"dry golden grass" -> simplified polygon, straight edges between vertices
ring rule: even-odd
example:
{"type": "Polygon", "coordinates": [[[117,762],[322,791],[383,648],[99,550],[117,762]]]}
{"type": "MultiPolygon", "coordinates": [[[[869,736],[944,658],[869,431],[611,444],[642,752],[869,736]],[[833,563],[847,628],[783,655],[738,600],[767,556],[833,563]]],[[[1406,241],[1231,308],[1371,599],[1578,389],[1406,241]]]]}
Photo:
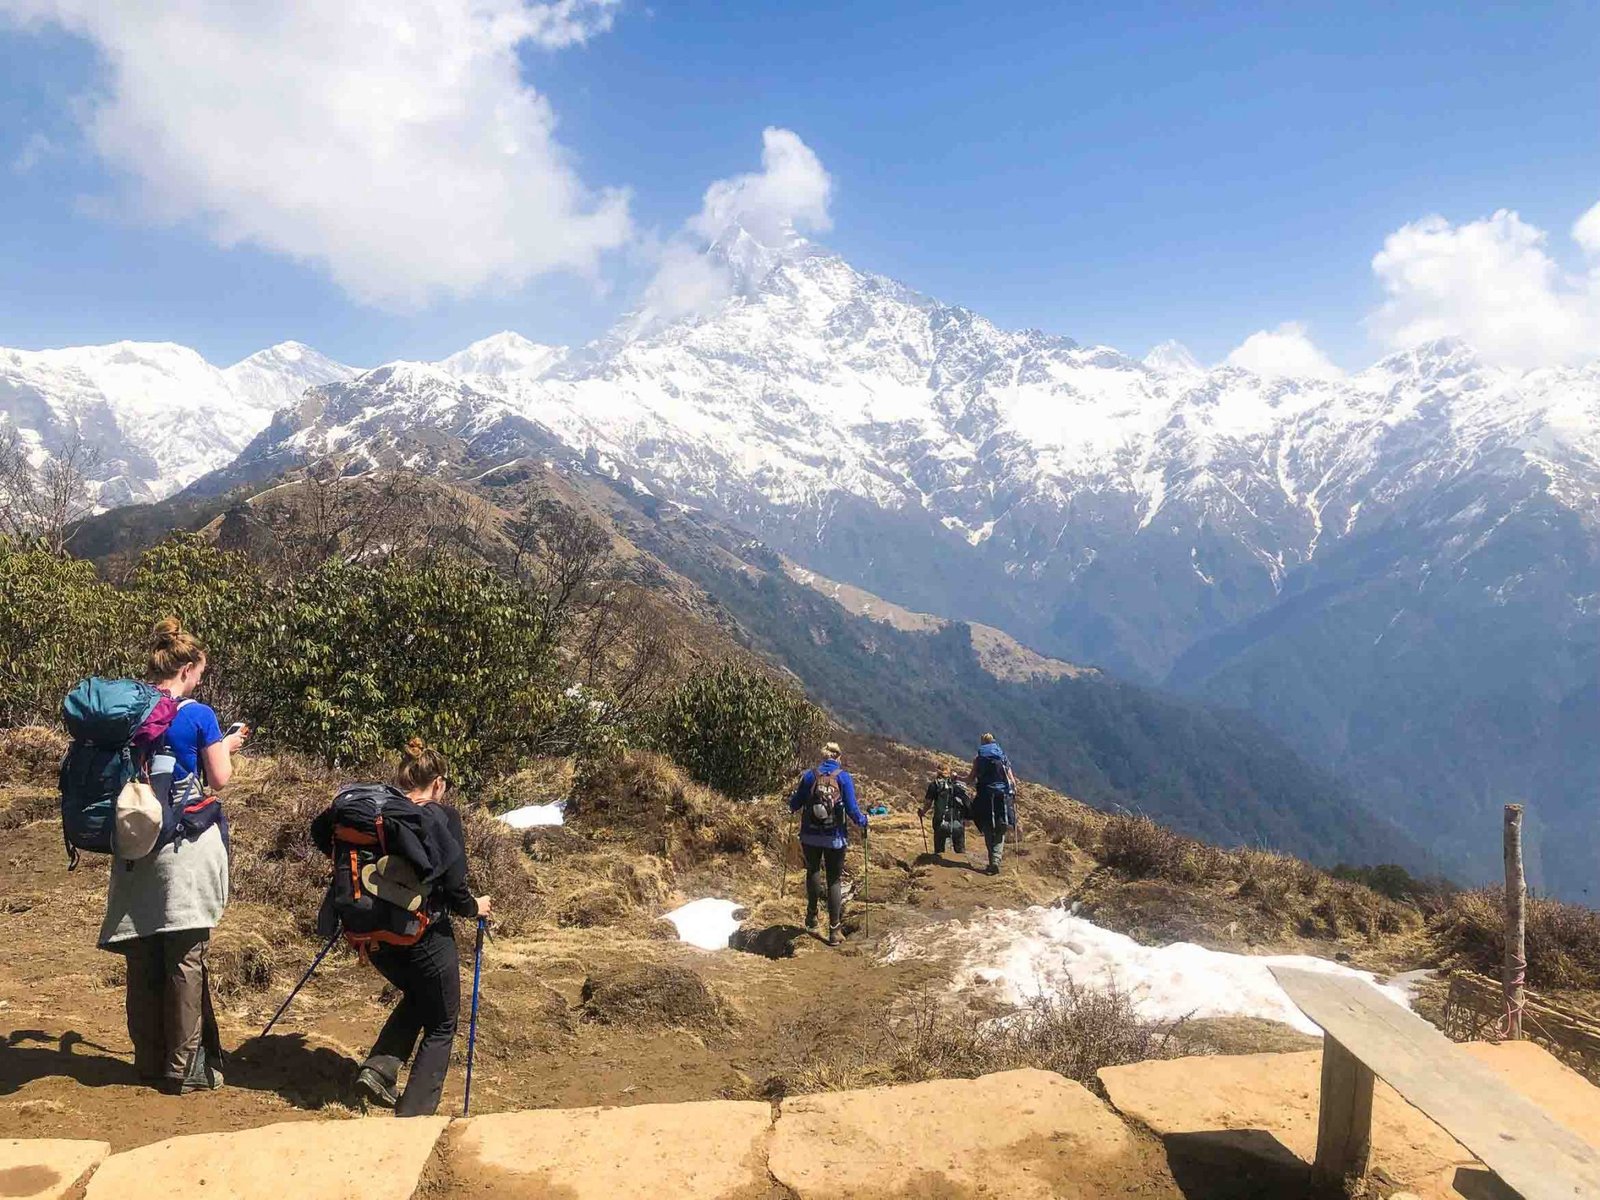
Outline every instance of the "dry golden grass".
{"type": "Polygon", "coordinates": [[[0,730],[0,783],[53,787],[56,783],[62,759],[68,746],[68,739],[62,731],[47,726],[27,725],[0,730]]]}
{"type": "Polygon", "coordinates": [[[673,964],[640,962],[598,973],[584,980],[581,1012],[584,1020],[639,1029],[668,1028],[713,1031],[727,1027],[730,1011],[718,995],[693,970],[673,964]]]}
{"type": "Polygon", "coordinates": [[[1158,881],[1194,891],[1223,893],[1235,907],[1253,912],[1286,934],[1315,939],[1375,938],[1417,929],[1422,920],[1416,907],[1392,900],[1362,884],[1337,878],[1297,858],[1256,848],[1224,849],[1192,839],[1159,825],[1143,815],[1116,815],[1105,817],[1094,850],[1100,861],[1131,881],[1158,881]]]}
{"type": "MultiPolygon", "coordinates": [[[[1525,908],[1527,983],[1534,988],[1600,990],[1600,913],[1584,907],[1540,897],[1529,897],[1525,908]]],[[[1504,961],[1504,889],[1496,887],[1456,893],[1428,920],[1428,933],[1443,966],[1466,966],[1492,978],[1498,978],[1504,961]]]]}
{"type": "Polygon", "coordinates": [[[1103,1095],[1096,1073],[1104,1067],[1177,1055],[1188,1049],[1182,1038],[1185,1022],[1157,1023],[1139,1017],[1129,997],[1116,989],[1088,989],[1069,984],[1059,990],[1042,994],[1014,1013],[981,1020],[967,1010],[948,1008],[948,996],[936,992],[909,998],[900,1017],[887,1017],[873,1027],[852,1030],[847,1038],[823,1028],[786,1030],[785,1037],[799,1049],[793,1065],[766,1082],[765,1094],[774,1099],[784,1095],[951,1078],[970,1078],[1007,1069],[1035,1068],[1057,1072],[1103,1095]]]}

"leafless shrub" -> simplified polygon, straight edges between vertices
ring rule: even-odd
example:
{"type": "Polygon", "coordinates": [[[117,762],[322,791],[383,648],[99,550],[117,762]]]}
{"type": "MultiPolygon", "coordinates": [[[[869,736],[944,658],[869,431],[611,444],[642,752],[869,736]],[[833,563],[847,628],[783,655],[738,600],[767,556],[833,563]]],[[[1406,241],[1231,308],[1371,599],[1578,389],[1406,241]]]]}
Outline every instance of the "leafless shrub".
{"type": "Polygon", "coordinates": [[[40,466],[35,466],[15,427],[0,428],[0,535],[25,541],[35,539],[56,555],[63,554],[70,541],[74,524],[95,511],[88,480],[100,463],[100,454],[74,430],[40,466]]]}
{"type": "Polygon", "coordinates": [[[1035,1068],[1054,1071],[1100,1093],[1097,1071],[1105,1067],[1181,1054],[1184,1022],[1153,1022],[1138,1015],[1129,996],[1117,989],[1091,989],[1070,984],[1039,995],[1017,1012],[984,1020],[948,1006],[944,997],[919,996],[906,1017],[886,1019],[864,1036],[848,1040],[808,1038],[803,1030],[783,1035],[794,1044],[805,1048],[797,1064],[766,1084],[770,1096],[949,1078],[969,1078],[1010,1069],[1035,1068]]]}

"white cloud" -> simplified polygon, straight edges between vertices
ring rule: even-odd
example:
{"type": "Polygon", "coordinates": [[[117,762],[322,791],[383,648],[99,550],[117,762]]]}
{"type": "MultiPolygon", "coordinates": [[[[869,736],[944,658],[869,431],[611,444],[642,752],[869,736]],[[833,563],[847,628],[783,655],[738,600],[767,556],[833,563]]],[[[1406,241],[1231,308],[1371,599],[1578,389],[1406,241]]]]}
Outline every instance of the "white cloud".
{"type": "Polygon", "coordinates": [[[1368,322],[1376,334],[1391,347],[1404,348],[1440,337],[1462,337],[1487,361],[1521,369],[1600,358],[1600,207],[1598,203],[1575,222],[1571,236],[1591,260],[1587,273],[1565,272],[1547,250],[1548,234],[1505,209],[1486,219],[1455,225],[1438,216],[1427,217],[1391,233],[1371,264],[1389,297],[1368,322]]]}
{"type": "Polygon", "coordinates": [[[832,227],[828,209],[833,182],[816,155],[794,131],[770,126],[763,131],[762,171],[714,181],[704,194],[701,211],[689,223],[690,228],[708,241],[715,238],[736,222],[760,242],[778,246],[794,229],[823,233],[832,227]]]}
{"type": "Polygon", "coordinates": [[[555,134],[550,103],[520,77],[519,47],[555,50],[583,42],[610,27],[619,0],[436,0],[402,5],[389,0],[287,0],[242,4],[192,0],[0,0],[0,18],[64,28],[93,42],[105,67],[100,89],[86,106],[86,131],[99,156],[129,179],[137,214],[150,220],[195,220],[222,246],[249,243],[323,267],[346,291],[364,302],[407,307],[492,286],[514,286],[549,270],[594,271],[598,256],[631,236],[625,193],[587,189],[555,134]]]}
{"type": "Polygon", "coordinates": [[[1263,330],[1252,334],[1226,357],[1225,363],[1267,377],[1289,376],[1298,378],[1339,379],[1344,374],[1310,339],[1305,324],[1298,322],[1286,322],[1271,330],[1263,330]]]}
{"type": "Polygon", "coordinates": [[[703,249],[736,226],[748,233],[758,246],[728,247],[746,270],[757,270],[772,257],[765,251],[781,249],[798,231],[822,232],[832,227],[828,209],[833,182],[816,155],[795,132],[770,126],[763,131],[762,170],[712,182],[704,194],[700,211],[686,222],[683,232],[665,242],[659,249],[656,271],[646,288],[636,328],[641,331],[660,322],[711,312],[736,292],[737,282],[725,261],[707,257],[703,249]]]}
{"type": "Polygon", "coordinates": [[[664,244],[655,274],[644,292],[643,307],[655,321],[671,321],[694,314],[711,312],[733,294],[734,282],[730,273],[722,264],[713,261],[693,245],[683,240],[675,240],[664,244]]]}
{"type": "Polygon", "coordinates": [[[58,148],[47,136],[35,130],[26,140],[11,162],[11,170],[17,174],[25,174],[33,170],[41,161],[57,152],[58,148]]]}

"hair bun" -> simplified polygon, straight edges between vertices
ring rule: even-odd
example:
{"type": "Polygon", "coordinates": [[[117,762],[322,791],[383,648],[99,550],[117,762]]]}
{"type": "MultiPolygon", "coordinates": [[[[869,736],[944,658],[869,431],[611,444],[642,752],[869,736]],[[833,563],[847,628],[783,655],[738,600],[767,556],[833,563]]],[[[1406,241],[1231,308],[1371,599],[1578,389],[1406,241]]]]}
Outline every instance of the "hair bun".
{"type": "Polygon", "coordinates": [[[152,626],[151,635],[152,641],[157,648],[163,648],[173,645],[182,633],[181,623],[176,616],[169,616],[159,620],[152,626]]]}
{"type": "Polygon", "coordinates": [[[419,758],[424,754],[427,748],[423,740],[419,737],[414,736],[408,740],[404,748],[404,754],[410,758],[419,758]]]}

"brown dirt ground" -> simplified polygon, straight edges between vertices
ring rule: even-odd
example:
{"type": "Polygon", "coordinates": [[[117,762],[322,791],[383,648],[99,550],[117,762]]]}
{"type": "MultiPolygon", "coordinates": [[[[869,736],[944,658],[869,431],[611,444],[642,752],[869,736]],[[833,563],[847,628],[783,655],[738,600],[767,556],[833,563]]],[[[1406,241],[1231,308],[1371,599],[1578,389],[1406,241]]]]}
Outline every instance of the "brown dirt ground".
{"type": "MultiPolygon", "coordinates": [[[[620,840],[583,842],[569,829],[533,855],[527,869],[542,904],[519,937],[490,940],[485,957],[474,1089],[474,1112],[715,1099],[763,1099],[816,1045],[889,1014],[948,978],[947,965],[931,960],[883,964],[873,951],[898,928],[1069,897],[1096,873],[1097,862],[1070,834],[1088,811],[1040,788],[1022,794],[1023,832],[998,880],[981,875],[982,838],[969,834],[968,862],[926,855],[915,810],[935,755],[857,738],[847,748],[866,803],[888,802],[895,813],[873,820],[870,915],[857,897],[848,905],[846,945],[834,952],[803,931],[803,882],[793,847],[780,900],[778,862],[761,845],[680,865],[667,882],[637,867],[619,874],[635,898],[630,910],[577,924],[560,909],[579,874],[633,852],[620,840]],[[681,967],[702,979],[721,1008],[716,1020],[631,1024],[588,1020],[582,1004],[586,980],[644,966],[681,967]],[[748,905],[760,946],[794,949],[790,956],[700,951],[667,939],[654,915],[677,901],[706,894],[734,895],[748,905]]],[[[390,1005],[380,978],[341,947],[329,957],[268,1040],[256,1035],[318,949],[303,933],[305,915],[242,901],[231,905],[215,942],[213,966],[224,1045],[230,1053],[226,1088],[216,1094],[166,1098],[135,1083],[123,1024],[120,958],[95,948],[108,864],[90,858],[77,873],[67,873],[49,789],[0,784],[0,814],[30,809],[43,817],[6,834],[0,918],[0,1119],[14,1136],[95,1137],[123,1150],[184,1131],[231,1130],[285,1120],[350,1116],[348,1082],[390,1005]]],[[[1214,1022],[1201,1032],[1207,1049],[1226,1052],[1296,1048],[1306,1043],[1263,1021],[1214,1022]]],[[[442,1112],[459,1112],[464,1071],[458,1065],[449,1078],[442,1112]]],[[[235,787],[235,806],[253,802],[269,766],[257,766],[256,791],[235,787]]],[[[1333,955],[1337,946],[1323,942],[1272,945],[1333,955]]],[[[464,993],[470,986],[469,931],[457,928],[463,941],[464,993]]],[[[861,874],[864,854],[856,841],[850,857],[851,887],[861,874]]],[[[1210,943],[1229,945],[1226,927],[1212,921],[1210,943]]]]}

